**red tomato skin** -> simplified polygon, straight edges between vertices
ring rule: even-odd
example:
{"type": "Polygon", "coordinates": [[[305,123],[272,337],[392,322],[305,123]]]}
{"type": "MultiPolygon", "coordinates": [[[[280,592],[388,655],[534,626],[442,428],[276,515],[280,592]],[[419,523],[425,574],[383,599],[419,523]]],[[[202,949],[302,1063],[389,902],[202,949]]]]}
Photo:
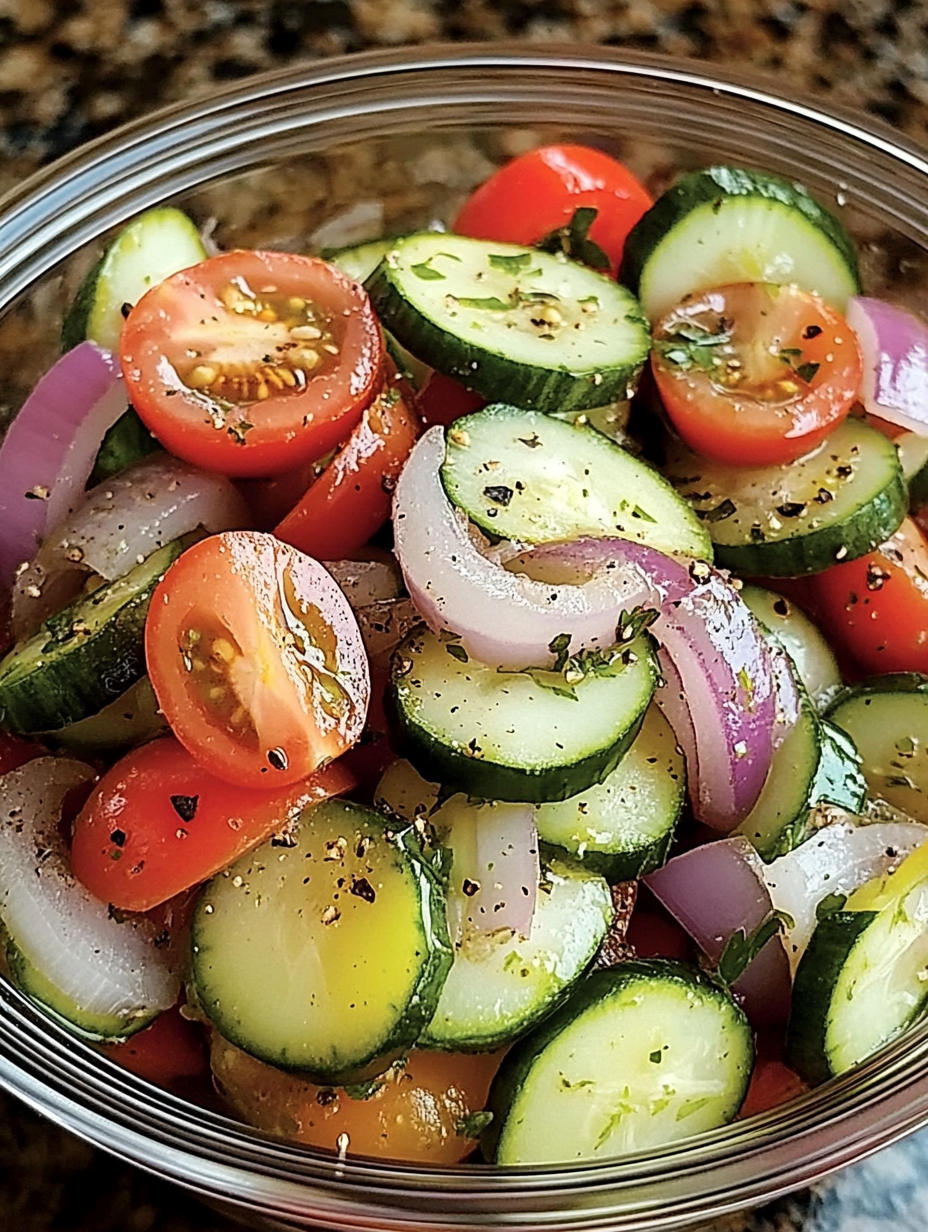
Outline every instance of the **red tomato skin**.
{"type": "Polygon", "coordinates": [[[755,1066],[745,1100],[738,1115],[738,1119],[746,1119],[760,1114],[783,1104],[806,1092],[808,1088],[802,1079],[781,1061],[759,1059],[755,1066]]]}
{"type": "Polygon", "coordinates": [[[909,671],[928,672],[928,541],[912,518],[906,518],[891,538],[873,552],[850,562],[836,565],[808,579],[812,611],[819,624],[827,630],[841,659],[849,658],[865,675],[909,671]]]}
{"type": "Polygon", "coordinates": [[[340,451],[273,532],[277,538],[321,561],[343,559],[358,551],[390,517],[393,491],[400,472],[419,434],[420,422],[416,411],[395,385],[389,384],[372,402],[340,451]]]}
{"type": "Polygon", "coordinates": [[[370,695],[369,667],[357,621],[342,591],[321,564],[267,534],[245,530],[217,534],[192,546],[170,567],[153,594],[146,622],[145,641],[147,670],[159,704],[174,734],[203,767],[225,781],[261,791],[299,781],[342,754],[362,733],[370,695]],[[218,679],[230,707],[243,712],[238,721],[219,713],[199,685],[208,678],[196,670],[184,642],[192,631],[204,637],[201,663],[218,636],[233,653],[218,679]],[[334,707],[326,701],[328,684],[335,679],[341,700],[334,707]]]}
{"type": "Polygon", "coordinates": [[[849,413],[861,384],[863,360],[855,336],[843,318],[819,298],[794,286],[779,287],[776,299],[770,302],[764,284],[738,283],[689,295],[655,325],[654,336],[659,342],[674,323],[690,314],[700,316],[703,309],[735,319],[734,334],[747,322],[775,314],[784,333],[777,341],[782,348],[801,342],[802,360],[814,362],[815,373],[800,396],[793,395],[793,401],[759,400],[741,392],[741,386],[723,392],[697,364],[687,371],[663,358],[658,348],[652,350],[650,366],[662,405],[681,439],[698,454],[735,467],[779,465],[793,461],[820,445],[849,413]],[[820,330],[817,336],[810,338],[800,331],[806,319],[820,330]],[[758,301],[769,305],[761,315],[757,310],[758,301]]]}
{"type": "Polygon", "coordinates": [[[589,237],[609,258],[610,272],[615,276],[628,233],[653,202],[646,189],[625,166],[601,151],[578,145],[565,144],[543,147],[521,154],[496,171],[468,197],[454,221],[452,231],[475,238],[530,245],[569,223],[576,209],[594,207],[598,213],[588,232],[589,237]]]}
{"type": "Polygon", "coordinates": [[[159,1014],[152,1024],[123,1043],[102,1043],[99,1049],[112,1060],[134,1074],[156,1085],[169,1089],[196,1080],[209,1078],[209,1060],[207,1043],[202,1028],[182,1016],[178,1006],[159,1014]]]}
{"type": "Polygon", "coordinates": [[[297,784],[257,792],[233,786],[206,772],[176,739],[168,735],[131,751],[104,775],[75,821],[71,855],[74,874],[98,898],[125,910],[147,912],[211,876],[280,829],[308,805],[352,789],[355,777],[338,761],[297,784]]]}
{"type": "Polygon", "coordinates": [[[384,350],[381,330],[364,289],[334,267],[317,258],[279,252],[232,252],[220,254],[165,280],[140,299],[124,323],[120,344],[120,359],[130,398],[143,421],[169,451],[192,464],[234,477],[272,477],[318,459],[342,442],[374,395],[380,383],[384,350]],[[235,406],[230,413],[206,391],[194,391],[184,383],[168,350],[170,336],[182,327],[190,339],[220,337],[225,317],[235,320],[219,299],[219,291],[234,278],[242,278],[258,290],[266,286],[317,301],[327,309],[339,351],[336,363],[308,376],[305,392],[284,392],[235,406]]]}
{"type": "Polygon", "coordinates": [[[431,375],[418,396],[418,407],[425,424],[429,426],[436,424],[447,427],[460,418],[481,409],[487,404],[485,399],[446,375],[435,371],[431,375]]]}

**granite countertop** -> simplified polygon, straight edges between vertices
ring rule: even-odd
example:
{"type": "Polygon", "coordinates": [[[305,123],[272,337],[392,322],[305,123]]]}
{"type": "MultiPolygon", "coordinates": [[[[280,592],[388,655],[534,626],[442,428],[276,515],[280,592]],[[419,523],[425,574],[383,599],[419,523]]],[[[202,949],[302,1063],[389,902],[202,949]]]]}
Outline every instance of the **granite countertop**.
{"type": "MultiPolygon", "coordinates": [[[[774,72],[782,83],[878,115],[918,139],[928,141],[928,0],[535,0],[0,0],[0,192],[67,150],[163,103],[203,95],[222,82],[301,59],[441,39],[517,38],[535,42],[580,41],[669,52],[774,72]]],[[[230,1232],[236,1226],[174,1188],[98,1152],[0,1094],[0,1228],[21,1232],[230,1232]]],[[[928,1223],[928,1129],[811,1190],[712,1225],[712,1232],[886,1232],[923,1232],[928,1223]]]]}

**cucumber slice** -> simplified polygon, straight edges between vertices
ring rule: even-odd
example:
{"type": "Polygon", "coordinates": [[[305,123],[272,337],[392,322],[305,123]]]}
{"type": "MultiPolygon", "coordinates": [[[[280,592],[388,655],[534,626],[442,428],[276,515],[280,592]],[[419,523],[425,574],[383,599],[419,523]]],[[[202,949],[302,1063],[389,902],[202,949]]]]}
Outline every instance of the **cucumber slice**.
{"type": "Polygon", "coordinates": [[[601,781],[614,769],[638,732],[656,683],[656,659],[646,634],[619,652],[611,669],[589,674],[572,687],[553,671],[501,672],[468,659],[462,647],[419,626],[401,643],[393,657],[388,697],[404,752],[414,766],[431,777],[482,799],[536,802],[566,799],[601,781]]]}
{"type": "Polygon", "coordinates": [[[359,805],[332,799],[305,811],[284,843],[274,839],[243,857],[207,884],[198,901],[193,928],[193,983],[202,1008],[225,1038],[257,1058],[284,1069],[302,1072],[321,1085],[361,1081],[379,1073],[414,1042],[434,1012],[451,961],[442,881],[425,855],[413,826],[398,834],[383,817],[359,805]]]}
{"type": "Polygon", "coordinates": [[[474,523],[495,536],[532,543],[574,539],[583,536],[617,536],[651,545],[664,553],[711,560],[711,538],[689,506],[656,471],[589,427],[571,425],[535,411],[495,404],[457,421],[447,432],[446,455],[441,474],[447,495],[474,523]]]}
{"type": "Polygon", "coordinates": [[[145,622],[152,593],[171,563],[201,535],[195,531],[160,548],[124,576],[102,586],[47,620],[35,635],[14,647],[0,663],[0,717],[7,728],[22,733],[36,733],[58,729],[97,714],[145,674],[144,647],[145,622]]]}
{"type": "Polygon", "coordinates": [[[491,1087],[488,1105],[494,1116],[482,1144],[486,1154],[500,1164],[556,1164],[594,1161],[659,1146],[724,1125],[734,1118],[743,1101],[753,1062],[753,1034],[745,1016],[727,991],[694,969],[672,960],[631,961],[587,976],[562,1008],[508,1053],[491,1087]]]}
{"type": "Polygon", "coordinates": [[[114,750],[125,749],[152,739],[168,731],[168,725],[160,709],[147,674],[119,697],[96,714],[59,730],[41,733],[41,741],[47,748],[67,750],[77,755],[92,756],[104,756],[114,750]]]}
{"type": "Polygon", "coordinates": [[[846,689],[835,701],[827,716],[855,742],[862,760],[862,769],[871,797],[882,799],[920,823],[928,823],[928,676],[917,673],[899,673],[876,678],[846,689]]]}
{"type": "Polygon", "coordinates": [[[62,350],[68,350],[84,339],[89,339],[110,350],[117,351],[124,318],[123,308],[127,304],[131,307],[150,289],[174,273],[203,261],[209,255],[193,222],[179,210],[169,207],[146,211],[120,232],[103,257],[85,279],[65,320],[62,332],[62,350]]]}
{"type": "Polygon", "coordinates": [[[864,803],[867,785],[860,768],[860,760],[853,742],[841,731],[818,715],[808,697],[803,693],[798,720],[776,752],[764,787],[751,812],[735,831],[747,838],[765,861],[769,862],[799,846],[809,835],[810,812],[818,805],[827,802],[857,814],[864,803]]]}
{"type": "Polygon", "coordinates": [[[882,543],[896,530],[907,512],[907,488],[894,445],[886,437],[857,418],[849,417],[814,451],[786,467],[735,468],[703,459],[676,442],[668,451],[667,475],[709,528],[717,563],[745,576],[796,576],[822,571],[837,562],[853,560],[882,543]]]}
{"type": "Polygon", "coordinates": [[[685,175],[645,213],[627,237],[619,278],[638,294],[649,318],[656,321],[690,293],[737,282],[795,283],[843,311],[850,296],[862,290],[854,244],[843,224],[800,186],[776,175],[719,165],[685,175]]]}
{"type": "Polygon", "coordinates": [[[90,489],[120,473],[144,458],[161,450],[161,445],[151,433],[133,408],[129,407],[111,427],[104,436],[86,487],[90,489]]]}
{"type": "Polygon", "coordinates": [[[383,326],[424,363],[464,382],[469,388],[489,398],[547,412],[581,410],[630,397],[646,359],[650,343],[648,327],[632,294],[610,279],[566,258],[513,245],[430,232],[415,234],[396,241],[366,285],[383,326]]]}
{"type": "MultiPolygon", "coordinates": [[[[529,940],[514,936],[510,930],[479,936],[465,936],[456,952],[434,1016],[419,1039],[420,1047],[455,1052],[492,1051],[512,1041],[554,1010],[593,960],[605,936],[614,913],[608,885],[601,877],[559,860],[551,860],[544,869],[529,940]]],[[[440,829],[450,812],[474,809],[459,795],[432,819],[440,829]]],[[[452,866],[450,897],[460,896],[464,913],[467,905],[452,866]]],[[[454,852],[455,836],[453,821],[446,841],[454,852]]]]}
{"type": "Polygon", "coordinates": [[[740,592],[742,598],[763,626],[787,652],[803,687],[817,710],[822,712],[831,704],[843,686],[841,674],[833,652],[819,629],[800,608],[782,595],[755,585],[744,585],[740,592]]]}
{"type": "Polygon", "coordinates": [[[797,968],[787,1035],[787,1062],[812,1085],[852,1068],[904,1031],[923,1011],[928,1001],[928,866],[925,849],[917,849],[893,873],[861,888],[847,901],[847,909],[820,919],[797,968]]]}
{"type": "Polygon", "coordinates": [[[349,277],[359,283],[363,283],[374,271],[395,242],[395,238],[379,238],[354,245],[334,249],[325,249],[322,254],[323,258],[340,269],[349,277]]]}
{"type": "Polygon", "coordinates": [[[654,702],[647,709],[641,729],[626,754],[604,781],[564,801],[540,804],[536,810],[536,823],[539,840],[550,848],[561,851],[613,884],[643,876],[664,864],[685,799],[685,763],[671,727],[654,702]]]}

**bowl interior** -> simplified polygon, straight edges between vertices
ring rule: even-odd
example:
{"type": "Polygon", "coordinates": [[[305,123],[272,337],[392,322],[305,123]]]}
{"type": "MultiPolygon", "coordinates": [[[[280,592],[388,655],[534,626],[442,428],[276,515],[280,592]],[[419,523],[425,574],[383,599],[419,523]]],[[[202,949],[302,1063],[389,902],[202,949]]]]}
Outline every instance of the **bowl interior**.
{"type": "MultiPolygon", "coordinates": [[[[114,229],[153,203],[178,203],[224,247],[267,247],[303,252],[449,222],[467,192],[512,154],[560,138],[595,145],[627,162],[657,192],[678,170],[724,161],[794,176],[846,221],[858,240],[867,289],[928,312],[928,166],[917,149],[874,125],[773,96],[772,87],[650,56],[476,46],[365,55],[249,80],[204,102],[172,109],[101,140],[41,173],[0,203],[0,350],[6,374],[0,416],[7,421],[57,354],[63,310],[114,229]]],[[[159,1091],[107,1063],[4,984],[0,985],[0,1081],[36,1107],[93,1141],[216,1200],[228,1200],[283,1226],[378,1228],[522,1227],[639,1229],[677,1226],[774,1196],[865,1154],[928,1119],[928,1028],[918,1028],[859,1069],[775,1113],[648,1155],[577,1168],[492,1170],[470,1166],[430,1170],[330,1158],[278,1142],[159,1091]]]]}

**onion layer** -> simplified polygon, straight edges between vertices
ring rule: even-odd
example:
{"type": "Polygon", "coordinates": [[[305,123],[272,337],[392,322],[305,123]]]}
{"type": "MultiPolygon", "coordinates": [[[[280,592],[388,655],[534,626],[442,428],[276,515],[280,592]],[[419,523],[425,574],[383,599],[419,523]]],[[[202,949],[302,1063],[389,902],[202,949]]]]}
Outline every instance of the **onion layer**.
{"type": "MultiPolygon", "coordinates": [[[[741,928],[748,937],[770,916],[775,906],[764,877],[764,864],[750,843],[739,835],[703,845],[676,857],[644,879],[649,888],[686,930],[713,963],[718,962],[730,937],[741,928]]],[[[791,982],[789,963],[781,938],[772,937],[734,985],[734,990],[743,1001],[745,1010],[754,1025],[785,1021],[789,1011],[791,982]]]]}
{"type": "Polygon", "coordinates": [[[93,770],[74,760],[42,757],[8,773],[0,781],[4,805],[0,819],[0,918],[14,943],[38,974],[78,1008],[82,1015],[122,1021],[126,1034],[174,1003],[180,990],[182,961],[176,952],[158,945],[159,927],[145,917],[113,915],[107,904],[95,898],[74,878],[59,825],[62,806],[69,792],[94,780],[93,770]]]}
{"type": "Polygon", "coordinates": [[[127,408],[128,402],[116,357],[89,342],[83,342],[60,358],[36,386],[8,430],[0,450],[0,584],[9,587],[20,564],[33,558],[39,542],[50,528],[63,520],[82,495],[104,434],[127,408]]]}
{"type": "Polygon", "coordinates": [[[787,933],[787,951],[794,972],[815,928],[817,908],[824,899],[833,894],[848,895],[862,885],[887,871],[928,839],[928,827],[917,823],[894,822],[857,825],[849,821],[826,826],[792,851],[762,868],[774,906],[791,917],[795,925],[787,933]]]}
{"type": "Polygon", "coordinates": [[[200,470],[168,454],[157,454],[145,459],[94,488],[71,516],[54,528],[27,570],[18,577],[13,598],[13,633],[18,638],[33,632],[41,621],[75,597],[89,571],[109,581],[124,575],[158,548],[201,526],[210,533],[246,527],[248,519],[245,503],[232,483],[224,476],[200,470]]]}
{"type": "Polygon", "coordinates": [[[891,422],[922,435],[928,435],[928,326],[908,311],[872,297],[856,296],[849,300],[846,314],[848,323],[856,333],[864,362],[863,378],[860,396],[866,410],[891,422]]]}

